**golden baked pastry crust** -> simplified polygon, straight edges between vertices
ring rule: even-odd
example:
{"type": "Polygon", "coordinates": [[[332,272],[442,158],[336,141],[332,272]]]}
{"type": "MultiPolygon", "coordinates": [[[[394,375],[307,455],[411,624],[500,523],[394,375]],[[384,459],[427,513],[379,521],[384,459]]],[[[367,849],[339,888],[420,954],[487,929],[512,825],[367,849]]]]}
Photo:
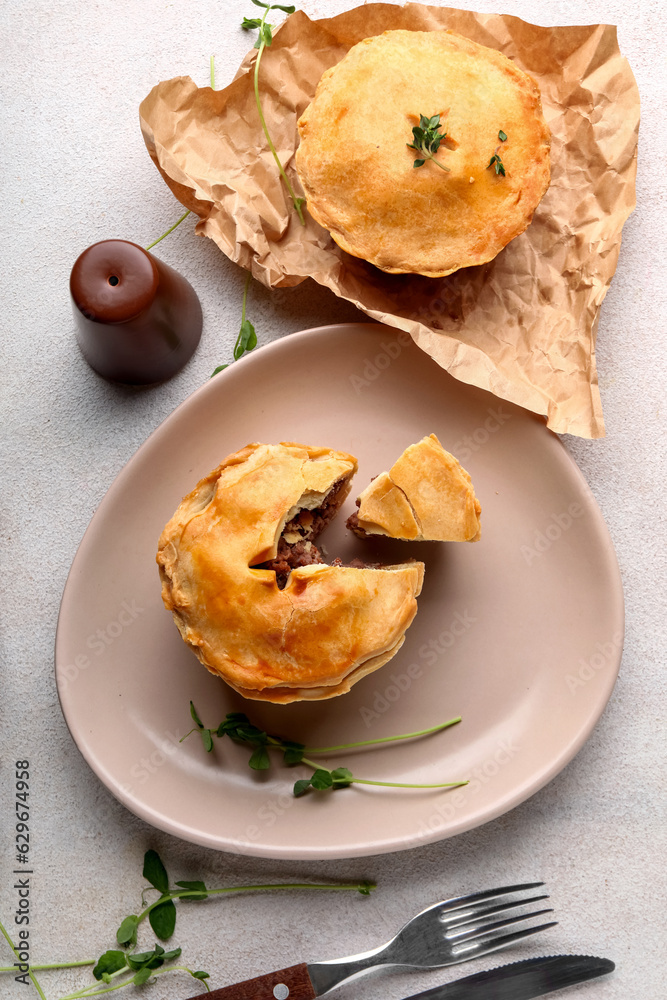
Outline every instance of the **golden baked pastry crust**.
{"type": "Polygon", "coordinates": [[[186,496],[160,536],[157,558],[162,581],[162,597],[183,637],[204,665],[245,697],[279,703],[327,698],[347,692],[353,683],[395,655],[416,612],[416,601],[423,579],[423,564],[417,562],[379,569],[308,565],[291,570],[285,589],[279,589],[274,570],[251,567],[276,558],[281,531],[299,507],[315,508],[336,483],[343,481],[342,498],[357,467],[356,458],[345,453],[290,443],[275,445],[252,444],[227,458],[186,496]]]}
{"type": "Polygon", "coordinates": [[[428,540],[447,541],[477,541],[481,536],[481,506],[476,497],[470,476],[455,458],[443,448],[436,435],[432,434],[406,449],[390,469],[373,480],[360,496],[357,522],[362,534],[382,534],[393,538],[418,541],[428,540]]]}
{"type": "Polygon", "coordinates": [[[535,81],[499,52],[447,31],[426,32],[394,30],[358,42],[339,63],[323,74],[313,100],[298,122],[301,141],[295,161],[310,213],[344,250],[392,273],[412,272],[441,277],[465,266],[481,264],[494,258],[509,241],[525,230],[550,181],[549,132],[542,114],[540,94],[535,81]],[[436,156],[451,171],[447,173],[428,160],[421,168],[412,167],[419,154],[407,146],[420,117],[438,115],[447,134],[436,156]],[[499,175],[487,164],[498,149],[507,175],[499,175]],[[499,140],[500,129],[508,136],[504,143],[499,140]]]}
{"type": "Polygon", "coordinates": [[[383,472],[374,479],[359,497],[359,510],[358,517],[359,525],[366,534],[379,533],[406,540],[419,540],[421,531],[412,507],[405,492],[394,483],[390,473],[383,472]]]}

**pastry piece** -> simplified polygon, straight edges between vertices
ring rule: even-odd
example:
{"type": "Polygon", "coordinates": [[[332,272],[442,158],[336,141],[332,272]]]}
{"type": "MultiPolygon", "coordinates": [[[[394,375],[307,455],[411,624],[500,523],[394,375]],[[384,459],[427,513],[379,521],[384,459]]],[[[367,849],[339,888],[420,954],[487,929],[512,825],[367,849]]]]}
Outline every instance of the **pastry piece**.
{"type": "Polygon", "coordinates": [[[543,117],[539,89],[534,80],[503,54],[448,31],[391,30],[355,44],[341,61],[323,74],[311,103],[299,120],[300,144],[295,162],[312,217],[327,229],[342,249],[391,273],[410,272],[442,277],[460,268],[491,261],[508,242],[525,230],[550,182],[550,134],[543,117]],[[437,115],[446,134],[435,154],[436,164],[426,156],[422,166],[412,166],[423,155],[408,147],[422,115],[429,119],[437,115]]]}
{"type": "Polygon", "coordinates": [[[414,562],[377,569],[325,564],[313,541],[346,499],[357,463],[351,454],[292,443],[276,445],[252,444],[230,456],[186,495],[161,535],[157,557],[162,581],[162,596],[183,638],[203,664],[246,698],[279,703],[330,698],[348,691],[359,679],[388,661],[399,649],[416,612],[423,576],[423,563],[414,562]]]}
{"type": "Polygon", "coordinates": [[[406,449],[388,472],[383,472],[370,483],[357,500],[359,510],[348,519],[347,526],[361,537],[379,534],[398,539],[421,541],[427,540],[448,541],[477,541],[481,536],[480,520],[481,506],[475,495],[470,476],[455,458],[444,449],[435,435],[431,434],[406,449]]]}

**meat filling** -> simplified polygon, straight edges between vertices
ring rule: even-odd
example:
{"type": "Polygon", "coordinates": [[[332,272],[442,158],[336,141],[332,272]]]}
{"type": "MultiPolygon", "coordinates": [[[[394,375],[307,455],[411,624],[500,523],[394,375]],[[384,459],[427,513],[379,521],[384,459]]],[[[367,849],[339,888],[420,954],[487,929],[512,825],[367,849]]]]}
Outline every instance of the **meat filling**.
{"type": "Polygon", "coordinates": [[[282,535],[290,544],[294,544],[300,539],[311,542],[321,533],[334,518],[345,499],[349,490],[349,481],[341,478],[332,488],[326,496],[319,508],[301,510],[284,527],[282,535]]]}
{"type": "Polygon", "coordinates": [[[278,553],[276,558],[261,564],[256,568],[272,570],[276,573],[276,581],[279,589],[284,589],[292,569],[303,566],[326,563],[316,546],[309,541],[300,541],[291,545],[281,536],[278,546],[278,553]]]}
{"type": "MultiPolygon", "coordinates": [[[[300,510],[285,526],[279,540],[277,556],[272,560],[259,564],[256,568],[274,571],[279,589],[284,589],[292,569],[315,564],[326,564],[326,561],[313,541],[333,519],[347,495],[349,484],[347,479],[341,479],[332,488],[319,508],[300,510]]],[[[377,564],[369,564],[355,558],[350,564],[356,568],[379,568],[377,564]]],[[[337,558],[331,561],[331,566],[343,566],[342,561],[337,558]]]]}
{"type": "MultiPolygon", "coordinates": [[[[358,510],[348,516],[346,523],[346,527],[353,532],[359,537],[364,538],[369,537],[368,533],[365,530],[359,523],[359,515],[358,510]]],[[[358,509],[360,506],[360,499],[356,499],[356,505],[358,509]]]]}

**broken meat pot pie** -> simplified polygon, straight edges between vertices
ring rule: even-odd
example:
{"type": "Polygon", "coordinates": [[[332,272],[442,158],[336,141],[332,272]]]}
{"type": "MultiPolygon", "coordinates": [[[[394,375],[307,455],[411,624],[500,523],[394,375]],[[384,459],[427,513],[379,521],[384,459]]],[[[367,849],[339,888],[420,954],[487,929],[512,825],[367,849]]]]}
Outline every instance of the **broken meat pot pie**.
{"type": "MultiPolygon", "coordinates": [[[[362,677],[380,667],[396,654],[415,615],[425,570],[421,561],[387,566],[369,565],[357,560],[345,567],[338,558],[328,565],[314,542],[346,499],[358,462],[348,453],[290,443],[275,445],[251,444],[229,457],[186,495],[161,535],[157,557],[162,581],[162,597],[182,636],[204,665],[246,698],[284,704],[295,701],[327,699],[346,692],[362,677]]],[[[408,540],[477,541],[480,536],[480,506],[467,473],[433,434],[406,448],[389,471],[377,476],[357,499],[358,510],[346,523],[360,537],[379,535],[408,540]]]]}
{"type": "Polygon", "coordinates": [[[301,700],[327,699],[348,692],[353,684],[395,656],[417,611],[416,598],[421,589],[424,566],[419,561],[379,568],[325,564],[313,541],[346,498],[357,459],[343,452],[291,443],[275,445],[251,444],[226,459],[186,496],[161,535],[157,557],[162,583],[162,597],[182,636],[203,664],[246,698],[283,704],[301,700]]]}

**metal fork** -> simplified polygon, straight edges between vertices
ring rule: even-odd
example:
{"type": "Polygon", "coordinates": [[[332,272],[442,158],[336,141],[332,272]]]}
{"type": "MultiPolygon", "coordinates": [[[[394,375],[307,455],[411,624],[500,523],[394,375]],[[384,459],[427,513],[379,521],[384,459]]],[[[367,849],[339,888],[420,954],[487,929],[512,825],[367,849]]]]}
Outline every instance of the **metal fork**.
{"type": "Polygon", "coordinates": [[[193,1000],[282,1000],[290,999],[312,1000],[377,968],[387,966],[429,969],[450,965],[488,954],[554,925],[554,921],[505,934],[497,934],[500,929],[553,911],[545,909],[490,920],[494,915],[548,898],[544,895],[511,899],[498,903],[491,903],[496,898],[520,893],[542,886],[542,881],[493,889],[462,896],[434,904],[412,918],[389,943],[368,952],[331,961],[296,965],[196,996],[193,1000]]]}
{"type": "Polygon", "coordinates": [[[514,924],[552,912],[550,908],[494,919],[495,915],[546,899],[548,894],[506,900],[499,903],[490,902],[500,897],[520,893],[543,886],[544,882],[534,882],[481,891],[439,902],[422,911],[405,924],[395,937],[387,943],[370,951],[336,960],[308,964],[307,968],[316,996],[320,996],[341,985],[382,966],[405,967],[429,969],[452,965],[489,954],[555,925],[556,920],[504,934],[497,932],[514,924]]]}

